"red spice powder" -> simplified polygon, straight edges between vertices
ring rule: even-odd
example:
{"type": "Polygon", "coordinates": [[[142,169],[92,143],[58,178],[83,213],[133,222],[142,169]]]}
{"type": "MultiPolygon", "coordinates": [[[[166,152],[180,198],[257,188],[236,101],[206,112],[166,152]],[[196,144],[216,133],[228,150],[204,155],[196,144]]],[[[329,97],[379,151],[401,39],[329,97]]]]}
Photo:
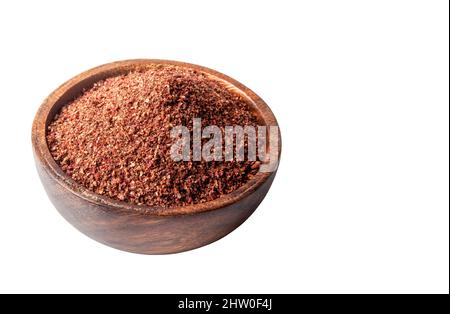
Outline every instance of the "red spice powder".
{"type": "Polygon", "coordinates": [[[142,71],[136,71],[99,81],[72,102],[63,107],[48,128],[47,139],[50,150],[55,160],[71,178],[93,192],[118,200],[140,205],[156,206],[166,208],[206,202],[216,199],[237,189],[247,182],[258,170],[258,162],[247,161],[239,162],[173,161],[170,154],[170,149],[175,140],[169,135],[173,126],[186,125],[192,132],[192,119],[201,117],[203,126],[214,125],[221,127],[239,125],[257,125],[257,119],[244,99],[240,96],[226,89],[221,83],[210,78],[200,72],[182,67],[169,65],[158,65],[142,71]]]}

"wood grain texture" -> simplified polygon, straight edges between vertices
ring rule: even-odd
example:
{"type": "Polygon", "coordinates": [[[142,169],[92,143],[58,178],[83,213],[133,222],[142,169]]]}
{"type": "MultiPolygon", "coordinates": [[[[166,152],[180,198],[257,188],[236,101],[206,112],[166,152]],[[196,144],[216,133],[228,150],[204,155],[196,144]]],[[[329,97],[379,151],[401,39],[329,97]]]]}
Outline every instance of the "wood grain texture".
{"type": "MultiPolygon", "coordinates": [[[[82,73],[60,86],[46,99],[37,112],[32,129],[32,144],[37,170],[49,198],[63,217],[79,230],[93,239],[112,247],[126,251],[145,254],[162,254],[175,253],[193,249],[206,245],[223,237],[243,223],[255,210],[268,192],[276,173],[259,173],[239,189],[216,200],[201,204],[165,209],[134,205],[118,201],[93,193],[74,181],[60,169],[49,152],[46,139],[46,130],[48,125],[63,106],[81,94],[82,90],[90,87],[94,83],[105,78],[126,73],[132,70],[144,69],[153,64],[172,64],[192,68],[205,73],[213,79],[223,81],[229,89],[241,94],[248,100],[263,125],[278,126],[276,119],[270,109],[260,97],[240,83],[218,72],[204,67],[180,62],[161,60],[140,59],[116,62],[104,65],[82,73]]],[[[281,135],[278,154],[281,155],[281,135]]]]}

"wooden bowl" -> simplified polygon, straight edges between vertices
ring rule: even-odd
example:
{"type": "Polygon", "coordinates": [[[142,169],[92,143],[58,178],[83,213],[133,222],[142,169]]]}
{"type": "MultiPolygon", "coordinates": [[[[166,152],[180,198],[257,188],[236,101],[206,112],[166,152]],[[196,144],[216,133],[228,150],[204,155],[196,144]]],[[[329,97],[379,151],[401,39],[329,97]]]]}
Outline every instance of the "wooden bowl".
{"type": "MultiPolygon", "coordinates": [[[[135,253],[150,254],[163,254],[181,252],[201,247],[222,238],[243,223],[254,211],[268,192],[276,173],[259,173],[239,189],[218,199],[205,203],[181,207],[160,211],[144,206],[133,205],[93,193],[71,179],[55,162],[49,150],[46,139],[46,131],[49,124],[62,107],[82,93],[83,89],[88,88],[98,81],[109,77],[126,73],[132,70],[143,69],[152,64],[172,64],[195,69],[204,73],[214,79],[220,80],[235,92],[240,93],[249,100],[261,120],[268,126],[278,126],[277,122],[273,114],[264,101],[248,88],[231,78],[208,68],[180,62],[144,59],[115,62],[91,69],[73,78],[58,88],[46,99],[37,112],[32,129],[32,142],[36,165],[42,183],[51,201],[64,218],[79,230],[91,238],[114,248],[135,253]]],[[[278,151],[281,153],[281,140],[278,151]]]]}

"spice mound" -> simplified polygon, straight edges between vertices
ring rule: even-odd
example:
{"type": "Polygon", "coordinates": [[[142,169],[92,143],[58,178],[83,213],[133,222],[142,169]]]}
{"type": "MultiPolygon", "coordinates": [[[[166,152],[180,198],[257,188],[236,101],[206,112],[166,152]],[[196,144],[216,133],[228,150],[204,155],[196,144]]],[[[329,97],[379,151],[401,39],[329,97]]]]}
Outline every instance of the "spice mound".
{"type": "Polygon", "coordinates": [[[192,134],[193,120],[200,118],[203,126],[214,125],[223,130],[225,126],[256,126],[258,123],[248,104],[241,96],[228,90],[218,81],[211,79],[204,73],[179,66],[165,65],[156,65],[144,70],[131,72],[99,81],[61,109],[49,126],[47,132],[47,140],[50,151],[57,164],[75,181],[94,193],[133,204],[164,208],[207,202],[234,191],[247,182],[258,170],[258,162],[248,161],[191,161],[174,161],[171,155],[171,147],[176,140],[171,135],[172,128],[176,126],[186,126],[192,134]]]}

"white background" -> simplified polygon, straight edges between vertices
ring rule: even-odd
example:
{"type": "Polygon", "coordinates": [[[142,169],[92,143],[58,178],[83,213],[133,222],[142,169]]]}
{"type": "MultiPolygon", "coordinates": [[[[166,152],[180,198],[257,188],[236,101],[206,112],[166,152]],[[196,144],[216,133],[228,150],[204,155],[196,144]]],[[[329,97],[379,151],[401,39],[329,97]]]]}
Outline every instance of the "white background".
{"type": "Polygon", "coordinates": [[[1,139],[0,170],[0,292],[123,292],[178,293],[448,293],[449,285],[449,40],[448,1],[258,1],[72,1],[0,1],[0,135],[1,139]],[[131,58],[162,58],[196,63],[224,72],[250,87],[268,103],[279,120],[283,138],[283,154],[278,175],[266,199],[245,224],[221,241],[187,253],[165,256],[142,256],[117,251],[92,241],[71,227],[57,212],[47,198],[35,172],[30,140],[32,119],[42,100],[60,84],[80,72],[107,62],[131,58]]]}

